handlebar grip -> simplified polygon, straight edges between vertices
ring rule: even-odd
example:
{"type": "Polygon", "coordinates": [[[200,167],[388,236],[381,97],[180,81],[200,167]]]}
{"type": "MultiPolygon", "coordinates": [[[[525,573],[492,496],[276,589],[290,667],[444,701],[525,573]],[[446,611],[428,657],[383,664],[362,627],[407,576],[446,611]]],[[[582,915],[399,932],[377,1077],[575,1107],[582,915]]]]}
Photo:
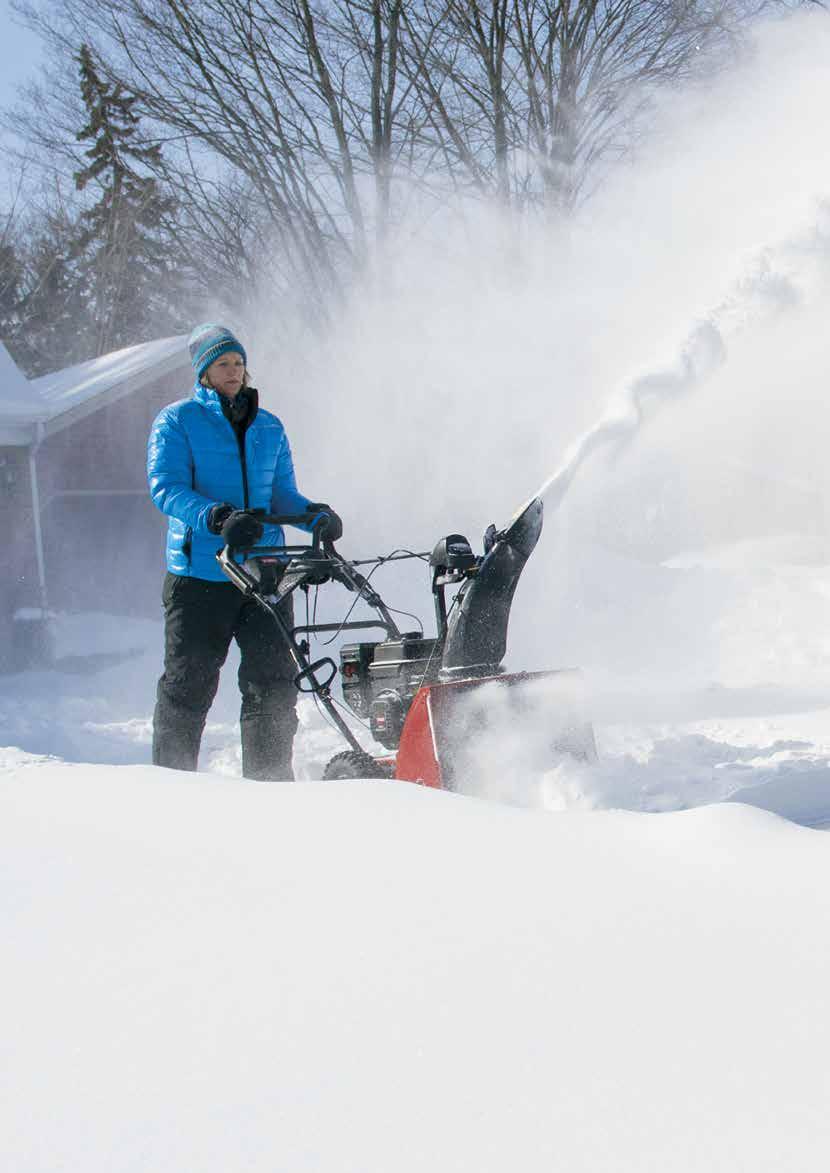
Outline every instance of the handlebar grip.
{"type": "Polygon", "coordinates": [[[258,514],[258,518],[263,524],[280,525],[292,525],[299,526],[311,524],[315,519],[320,516],[319,512],[289,515],[258,514]]]}
{"type": "MultiPolygon", "coordinates": [[[[263,524],[304,526],[311,525],[315,520],[327,515],[322,511],[316,511],[293,515],[277,515],[262,513],[257,513],[257,517],[263,524]]],[[[326,525],[313,525],[311,530],[312,548],[316,553],[322,548],[324,552],[336,554],[333,542],[325,538],[326,525]]]]}

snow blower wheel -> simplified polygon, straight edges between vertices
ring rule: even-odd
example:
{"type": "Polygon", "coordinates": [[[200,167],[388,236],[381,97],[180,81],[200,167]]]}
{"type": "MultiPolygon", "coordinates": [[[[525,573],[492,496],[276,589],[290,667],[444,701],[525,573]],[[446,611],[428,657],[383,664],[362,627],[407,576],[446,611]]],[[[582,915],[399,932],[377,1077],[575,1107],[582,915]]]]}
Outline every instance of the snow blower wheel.
{"type": "Polygon", "coordinates": [[[346,750],[337,754],[328,761],[323,773],[323,780],[341,780],[369,778],[375,779],[392,777],[392,771],[382,765],[368,753],[358,753],[353,750],[346,750]]]}

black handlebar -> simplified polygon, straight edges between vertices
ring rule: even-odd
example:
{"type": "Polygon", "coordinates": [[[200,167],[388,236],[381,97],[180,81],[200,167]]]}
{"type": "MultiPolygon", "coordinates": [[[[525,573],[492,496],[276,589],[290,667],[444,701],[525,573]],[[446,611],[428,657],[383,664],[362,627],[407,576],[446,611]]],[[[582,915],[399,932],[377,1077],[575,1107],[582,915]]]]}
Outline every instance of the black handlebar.
{"type": "Polygon", "coordinates": [[[316,518],[323,516],[322,512],[318,511],[293,515],[275,515],[254,511],[254,515],[264,524],[301,526],[309,524],[316,518]]]}
{"type": "MultiPolygon", "coordinates": [[[[262,554],[273,554],[287,558],[289,566],[293,566],[300,576],[294,580],[291,590],[304,583],[325,581],[317,575],[334,578],[349,590],[355,592],[380,614],[382,622],[391,638],[398,638],[400,632],[383,600],[361,573],[337,552],[333,543],[325,538],[325,526],[317,525],[312,529],[312,546],[254,547],[262,554]]],[[[235,561],[234,554],[247,552],[242,548],[235,550],[225,544],[216,555],[225,574],[245,594],[256,593],[257,584],[245,568],[235,561]]],[[[305,525],[322,515],[318,512],[292,515],[277,515],[257,512],[255,516],[263,525],[305,525]]]]}
{"type": "MultiPolygon", "coordinates": [[[[261,510],[251,510],[250,512],[262,525],[291,525],[299,527],[311,525],[317,519],[323,519],[326,515],[324,511],[307,512],[299,514],[268,514],[261,510]]],[[[302,549],[310,549],[313,555],[317,555],[322,550],[327,556],[336,555],[333,543],[325,538],[326,525],[322,522],[313,526],[311,533],[311,546],[302,549]]],[[[230,547],[236,552],[254,549],[254,546],[230,547]]],[[[222,550],[230,548],[224,546],[222,550]]]]}
{"type": "MultiPolygon", "coordinates": [[[[321,519],[327,516],[324,511],[316,511],[293,515],[255,514],[258,520],[266,525],[292,525],[298,527],[309,525],[317,519],[321,519]]],[[[315,554],[322,548],[326,555],[336,553],[333,543],[325,538],[326,528],[325,522],[313,526],[311,533],[311,549],[315,554]]]]}

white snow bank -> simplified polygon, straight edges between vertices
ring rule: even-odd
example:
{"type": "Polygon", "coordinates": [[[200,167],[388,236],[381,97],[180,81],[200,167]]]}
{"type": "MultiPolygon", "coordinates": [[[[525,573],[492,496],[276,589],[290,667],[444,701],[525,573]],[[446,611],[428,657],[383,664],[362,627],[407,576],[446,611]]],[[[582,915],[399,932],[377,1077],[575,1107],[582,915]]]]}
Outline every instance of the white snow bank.
{"type": "Polygon", "coordinates": [[[829,1153],[830,937],[825,907],[830,875],[830,838],[745,807],[717,807],[671,816],[553,814],[520,810],[394,783],[268,785],[172,774],[147,767],[107,768],[41,763],[9,772],[0,781],[3,970],[0,1084],[0,1166],[21,1173],[66,1168],[86,1173],[340,1171],[504,1170],[637,1171],[824,1170],[829,1153]]]}

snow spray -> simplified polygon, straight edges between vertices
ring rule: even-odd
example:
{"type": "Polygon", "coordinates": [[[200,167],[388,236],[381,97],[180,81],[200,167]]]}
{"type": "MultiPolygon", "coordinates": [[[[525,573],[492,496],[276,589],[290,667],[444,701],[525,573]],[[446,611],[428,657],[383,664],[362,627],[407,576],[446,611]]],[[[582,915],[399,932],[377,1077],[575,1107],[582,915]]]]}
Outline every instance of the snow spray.
{"type": "Polygon", "coordinates": [[[826,266],[830,255],[830,246],[819,224],[775,249],[764,248],[724,300],[693,326],[673,361],[630,377],[612,394],[600,419],[571,445],[561,465],[545,480],[533,496],[521,505],[514,516],[519,515],[531,499],[542,498],[549,513],[559,508],[581,468],[599,450],[618,451],[632,444],[645,422],[660,408],[699,389],[728,359],[727,339],[745,329],[765,325],[804,301],[804,279],[809,277],[811,268],[826,266]],[[781,269],[781,261],[792,254],[797,258],[798,270],[794,275],[781,269]]]}
{"type": "MultiPolygon", "coordinates": [[[[808,314],[786,310],[805,296],[802,268],[812,246],[804,232],[802,251],[786,244],[796,228],[813,223],[821,196],[830,192],[830,156],[816,147],[815,128],[806,112],[824,108],[830,96],[830,20],[816,12],[763,26],[736,67],[661,99],[656,133],[620,166],[609,169],[603,185],[565,225],[528,219],[514,234],[515,250],[493,249],[494,230],[504,241],[504,212],[461,198],[431,216],[413,194],[412,211],[388,242],[381,278],[358,291],[325,337],[309,349],[303,336],[285,346],[257,344],[267,376],[263,402],[281,415],[289,430],[301,489],[323,486],[347,521],[346,552],[359,557],[396,548],[429,549],[443,532],[481,533],[489,521],[503,522],[533,488],[544,494],[547,515],[563,522],[533,557],[511,625],[511,649],[523,663],[606,661],[612,638],[599,632],[586,588],[629,571],[589,561],[624,547],[630,528],[657,559],[700,546],[708,515],[721,515],[721,489],[711,471],[740,462],[819,481],[825,463],[811,412],[821,402],[824,362],[812,315],[824,298],[809,298],[808,314]],[[688,508],[671,532],[678,549],[651,540],[647,511],[663,507],[662,482],[631,469],[631,456],[645,459],[656,442],[663,467],[681,463],[673,497],[688,508]],[[779,315],[790,346],[778,353],[763,321],[779,315]],[[628,493],[610,502],[601,495],[617,480],[628,493]],[[792,440],[785,450],[779,441],[782,419],[792,440]]],[[[425,612],[423,579],[407,564],[396,562],[383,571],[384,594],[407,611],[425,612]]],[[[756,508],[760,530],[766,505],[755,501],[748,491],[734,507],[736,529],[756,508]]],[[[634,600],[628,613],[630,635],[654,626],[634,600]]]]}

